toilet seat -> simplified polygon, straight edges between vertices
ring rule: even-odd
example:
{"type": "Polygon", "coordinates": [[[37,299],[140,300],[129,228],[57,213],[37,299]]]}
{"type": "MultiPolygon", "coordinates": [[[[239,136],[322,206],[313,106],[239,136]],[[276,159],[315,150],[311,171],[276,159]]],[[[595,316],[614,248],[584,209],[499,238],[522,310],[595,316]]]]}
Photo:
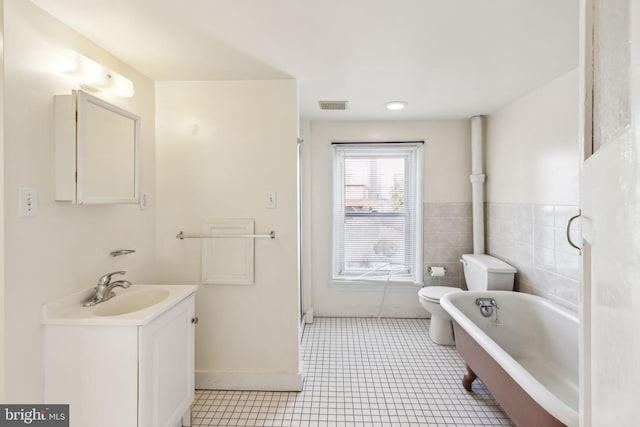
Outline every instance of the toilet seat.
{"type": "Polygon", "coordinates": [[[451,293],[457,292],[461,292],[462,290],[458,288],[443,286],[427,286],[420,289],[419,296],[423,298],[428,301],[439,304],[440,299],[445,295],[451,293]]]}

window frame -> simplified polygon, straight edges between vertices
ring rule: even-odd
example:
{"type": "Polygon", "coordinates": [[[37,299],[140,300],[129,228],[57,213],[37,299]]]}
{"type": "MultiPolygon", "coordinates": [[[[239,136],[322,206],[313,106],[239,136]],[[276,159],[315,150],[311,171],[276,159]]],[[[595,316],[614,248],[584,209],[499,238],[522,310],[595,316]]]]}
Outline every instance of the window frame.
{"type": "Polygon", "coordinates": [[[423,285],[423,242],[422,221],[423,165],[424,157],[423,153],[424,141],[396,142],[333,142],[334,153],[333,166],[333,192],[331,206],[333,215],[332,244],[331,248],[332,256],[331,279],[337,283],[353,282],[368,283],[377,283],[386,281],[398,283],[423,285]],[[409,199],[413,201],[413,206],[409,208],[413,221],[413,239],[407,239],[407,234],[412,230],[406,230],[404,241],[408,247],[412,246],[412,261],[411,266],[414,270],[411,275],[402,276],[394,272],[391,276],[387,274],[366,276],[367,271],[373,272],[377,269],[362,269],[362,274],[356,274],[352,269],[350,274],[344,274],[342,267],[344,260],[343,250],[339,249],[344,247],[344,231],[345,217],[409,217],[407,213],[401,213],[381,212],[377,213],[347,212],[345,205],[345,157],[354,157],[358,150],[370,152],[377,150],[382,151],[380,157],[387,155],[391,157],[405,156],[405,175],[409,175],[405,180],[409,188],[405,188],[405,194],[410,193],[409,199]]]}

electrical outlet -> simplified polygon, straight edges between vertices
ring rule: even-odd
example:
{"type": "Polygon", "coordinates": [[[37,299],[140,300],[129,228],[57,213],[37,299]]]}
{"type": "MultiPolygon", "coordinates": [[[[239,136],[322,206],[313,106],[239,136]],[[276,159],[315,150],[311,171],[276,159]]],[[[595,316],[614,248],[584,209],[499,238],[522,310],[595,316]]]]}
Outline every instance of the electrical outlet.
{"type": "Polygon", "coordinates": [[[37,216],[38,208],[37,190],[34,188],[19,188],[19,217],[32,217],[37,216]]]}
{"type": "Polygon", "coordinates": [[[265,206],[269,209],[276,209],[277,207],[277,193],[275,192],[270,192],[266,194],[265,206]]]}

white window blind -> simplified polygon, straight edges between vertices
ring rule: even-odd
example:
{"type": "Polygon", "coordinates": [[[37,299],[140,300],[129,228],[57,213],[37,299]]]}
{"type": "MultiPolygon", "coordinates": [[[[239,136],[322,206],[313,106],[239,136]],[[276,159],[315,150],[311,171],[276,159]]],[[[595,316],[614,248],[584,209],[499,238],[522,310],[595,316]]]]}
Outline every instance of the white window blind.
{"type": "Polygon", "coordinates": [[[421,143],[381,143],[377,144],[335,144],[334,230],[333,275],[334,280],[384,280],[422,282],[421,243],[421,197],[420,174],[421,143]]]}

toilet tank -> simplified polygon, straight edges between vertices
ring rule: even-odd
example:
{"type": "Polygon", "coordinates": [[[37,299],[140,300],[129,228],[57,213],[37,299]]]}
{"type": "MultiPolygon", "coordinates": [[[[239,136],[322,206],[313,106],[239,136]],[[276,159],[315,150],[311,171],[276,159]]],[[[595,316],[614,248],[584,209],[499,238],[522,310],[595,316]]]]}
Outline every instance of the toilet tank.
{"type": "Polygon", "coordinates": [[[467,284],[468,290],[513,290],[516,269],[503,261],[490,255],[482,254],[463,254],[461,261],[463,265],[465,279],[467,284]]]}

